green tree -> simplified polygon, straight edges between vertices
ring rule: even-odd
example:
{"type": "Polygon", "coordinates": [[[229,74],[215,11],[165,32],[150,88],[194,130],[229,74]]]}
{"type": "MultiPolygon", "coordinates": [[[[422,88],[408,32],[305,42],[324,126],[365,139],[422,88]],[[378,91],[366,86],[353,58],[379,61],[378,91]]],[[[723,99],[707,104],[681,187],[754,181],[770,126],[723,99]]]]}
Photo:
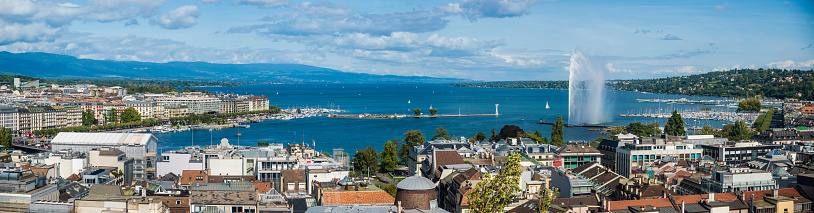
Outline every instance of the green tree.
{"type": "Polygon", "coordinates": [[[0,144],[2,144],[5,149],[11,149],[12,147],[12,129],[3,127],[0,127],[0,144]]]}
{"type": "Polygon", "coordinates": [[[413,109],[413,111],[415,114],[416,115],[420,115],[421,113],[421,109],[419,108],[415,108],[417,109],[413,109]]]}
{"type": "Polygon", "coordinates": [[[524,131],[519,127],[515,125],[504,125],[501,129],[498,135],[498,140],[502,139],[513,138],[519,137],[518,133],[523,133],[524,131]]]}
{"type": "Polygon", "coordinates": [[[380,171],[385,172],[393,172],[399,163],[398,155],[397,150],[396,143],[398,143],[398,139],[394,137],[393,141],[386,142],[381,153],[380,158],[380,171]]]}
{"type": "Polygon", "coordinates": [[[712,127],[708,125],[706,125],[699,130],[693,133],[695,135],[711,135],[720,136],[720,129],[712,127]]]}
{"type": "Polygon", "coordinates": [[[553,190],[543,189],[538,192],[537,196],[539,201],[537,206],[535,206],[535,211],[538,212],[542,213],[546,213],[551,212],[547,210],[550,206],[551,202],[556,199],[559,192],[558,187],[553,190]]]}
{"type": "Polygon", "coordinates": [[[363,150],[357,150],[357,151],[353,158],[353,165],[355,170],[361,173],[367,173],[374,174],[378,169],[378,154],[373,146],[369,146],[363,150]]]}
{"type": "Polygon", "coordinates": [[[438,111],[438,110],[434,108],[430,108],[429,110],[430,114],[434,116],[438,111]]]}
{"type": "Polygon", "coordinates": [[[420,130],[412,130],[405,133],[404,134],[405,137],[400,145],[399,154],[398,154],[400,162],[403,164],[407,164],[410,154],[410,150],[412,150],[414,146],[425,143],[426,139],[423,134],[420,130]]]}
{"type": "Polygon", "coordinates": [[[478,132],[478,133],[471,138],[470,137],[470,142],[479,142],[487,139],[487,136],[482,132],[478,132]]]}
{"type": "Polygon", "coordinates": [[[297,114],[301,114],[302,113],[301,109],[298,108],[296,111],[297,114]]]}
{"type": "Polygon", "coordinates": [[[258,142],[258,145],[256,146],[269,146],[269,142],[258,142]]]}
{"type": "Polygon", "coordinates": [[[111,123],[115,123],[119,120],[118,119],[117,113],[118,115],[117,109],[113,108],[106,114],[106,122],[111,123]]]}
{"type": "Polygon", "coordinates": [[[738,107],[738,111],[760,111],[761,105],[760,101],[756,98],[753,98],[745,100],[739,102],[738,107]]]}
{"type": "Polygon", "coordinates": [[[685,135],[684,122],[681,115],[676,111],[678,110],[674,110],[665,127],[665,133],[669,135],[676,136],[681,136],[685,135]]]}
{"type": "Polygon", "coordinates": [[[481,177],[481,181],[474,187],[473,192],[468,195],[470,208],[472,213],[484,213],[503,212],[505,207],[511,203],[516,196],[516,192],[520,191],[519,181],[522,170],[520,163],[520,155],[517,153],[513,153],[508,156],[504,166],[495,177],[491,177],[487,172],[481,177]]]}
{"type": "Polygon", "coordinates": [[[141,121],[141,116],[135,108],[131,107],[129,107],[122,112],[120,118],[121,116],[121,122],[126,123],[128,122],[141,121]]]}
{"type": "Polygon", "coordinates": [[[451,137],[447,132],[447,130],[442,127],[439,127],[435,129],[436,134],[433,134],[433,136],[431,140],[435,140],[439,138],[442,138],[447,140],[451,139],[451,137]]]}
{"type": "Polygon", "coordinates": [[[396,183],[390,183],[385,185],[381,188],[393,197],[396,197],[397,189],[396,183]]]}
{"type": "Polygon", "coordinates": [[[752,136],[756,134],[748,130],[747,125],[744,121],[737,121],[736,123],[724,125],[720,132],[722,137],[727,137],[730,141],[734,141],[747,140],[752,136]]]}
{"type": "Polygon", "coordinates": [[[95,113],[90,109],[88,109],[82,112],[82,125],[88,127],[92,126],[95,122],[96,123],[95,113]]]}
{"type": "Polygon", "coordinates": [[[710,111],[713,109],[710,107],[701,107],[700,110],[703,111],[710,111]]]}
{"type": "Polygon", "coordinates": [[[636,135],[642,137],[652,136],[661,133],[661,132],[658,128],[658,123],[653,123],[646,125],[644,125],[640,122],[633,122],[628,125],[625,129],[628,133],[636,135]]]}
{"type": "Polygon", "coordinates": [[[492,128],[491,131],[491,135],[489,139],[490,141],[494,141],[493,142],[498,140],[498,137],[496,133],[496,128],[492,128]]]}
{"type": "Polygon", "coordinates": [[[559,147],[565,144],[564,139],[564,123],[561,115],[560,115],[555,123],[552,127],[551,140],[551,144],[559,147]]]}

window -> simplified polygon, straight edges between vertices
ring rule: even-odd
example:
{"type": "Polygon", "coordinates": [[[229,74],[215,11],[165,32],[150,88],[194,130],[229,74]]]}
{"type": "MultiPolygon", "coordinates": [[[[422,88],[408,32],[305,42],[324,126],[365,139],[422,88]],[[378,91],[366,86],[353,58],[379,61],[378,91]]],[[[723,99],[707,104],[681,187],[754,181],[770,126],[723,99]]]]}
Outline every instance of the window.
{"type": "Polygon", "coordinates": [[[243,212],[243,207],[232,207],[232,212],[243,212]]]}
{"type": "Polygon", "coordinates": [[[195,177],[196,181],[203,181],[204,178],[201,176],[197,176],[195,177]]]}
{"type": "Polygon", "coordinates": [[[178,205],[180,205],[181,204],[181,200],[176,200],[175,204],[178,205]]]}
{"type": "Polygon", "coordinates": [[[295,183],[288,183],[287,186],[287,190],[294,190],[295,188],[295,183]]]}
{"type": "Polygon", "coordinates": [[[306,187],[305,183],[299,183],[299,190],[305,190],[306,188],[306,187]]]}

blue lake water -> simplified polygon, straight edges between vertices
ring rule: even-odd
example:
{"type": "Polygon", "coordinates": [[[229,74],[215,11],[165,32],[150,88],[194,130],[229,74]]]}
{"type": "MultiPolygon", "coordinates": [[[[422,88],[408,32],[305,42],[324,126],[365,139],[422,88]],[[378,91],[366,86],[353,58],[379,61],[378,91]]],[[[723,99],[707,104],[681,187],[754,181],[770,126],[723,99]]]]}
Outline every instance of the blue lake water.
{"type": "MultiPolygon", "coordinates": [[[[251,128],[229,129],[214,131],[201,130],[173,133],[156,133],[159,143],[159,149],[166,151],[192,145],[206,145],[219,142],[223,138],[228,138],[232,144],[255,145],[259,142],[282,143],[310,143],[315,140],[317,150],[328,151],[334,148],[344,148],[346,152],[353,153],[355,149],[362,149],[370,145],[380,151],[385,142],[394,138],[403,139],[403,133],[412,130],[420,130],[429,140],[437,127],[445,127],[450,135],[470,137],[481,131],[489,135],[492,128],[499,130],[505,125],[516,125],[528,132],[540,131],[544,136],[550,136],[551,126],[538,124],[541,119],[553,123],[561,114],[567,123],[568,111],[568,90],[451,87],[439,84],[281,84],[277,85],[249,85],[237,87],[205,87],[207,91],[242,94],[266,95],[270,100],[270,104],[281,108],[316,107],[341,109],[353,113],[390,114],[412,114],[412,109],[419,108],[426,114],[430,106],[437,109],[439,114],[490,114],[495,112],[495,104],[499,104],[500,116],[382,119],[353,119],[316,117],[292,120],[270,120],[260,123],[251,123],[251,128]],[[551,109],[544,108],[547,101],[551,109]],[[237,133],[243,135],[238,139],[237,133]]],[[[653,123],[658,122],[663,125],[667,119],[624,117],[617,116],[623,113],[632,113],[680,110],[687,109],[698,110],[701,105],[665,104],[638,102],[637,99],[668,99],[685,98],[693,100],[707,100],[716,98],[613,91],[607,91],[607,103],[597,103],[605,106],[610,121],[605,125],[626,125],[631,122],[653,123]]],[[[565,140],[593,140],[604,135],[597,131],[588,131],[589,128],[574,127],[565,129],[565,140]]],[[[688,118],[687,125],[703,125],[722,126],[724,121],[696,121],[688,118]]],[[[712,107],[716,110],[735,110],[727,107],[712,107]]]]}

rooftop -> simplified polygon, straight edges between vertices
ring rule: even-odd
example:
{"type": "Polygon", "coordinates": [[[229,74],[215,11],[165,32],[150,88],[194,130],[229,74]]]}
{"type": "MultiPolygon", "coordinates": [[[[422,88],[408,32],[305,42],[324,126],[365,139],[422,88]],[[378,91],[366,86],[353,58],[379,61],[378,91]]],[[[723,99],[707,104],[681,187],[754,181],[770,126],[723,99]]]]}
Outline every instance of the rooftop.
{"type": "Polygon", "coordinates": [[[52,144],[79,145],[146,145],[151,140],[157,140],[152,134],[146,133],[91,133],[69,132],[60,132],[51,142],[52,144]]]}

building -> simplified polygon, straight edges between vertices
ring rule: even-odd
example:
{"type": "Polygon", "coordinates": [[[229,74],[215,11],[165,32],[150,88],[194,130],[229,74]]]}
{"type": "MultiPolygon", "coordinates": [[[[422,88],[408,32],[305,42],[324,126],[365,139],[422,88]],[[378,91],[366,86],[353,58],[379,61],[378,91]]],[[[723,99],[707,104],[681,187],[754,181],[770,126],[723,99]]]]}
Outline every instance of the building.
{"type": "Polygon", "coordinates": [[[208,183],[208,172],[205,170],[183,170],[181,174],[180,185],[183,186],[188,186],[197,184],[208,183]]]}
{"type": "Polygon", "coordinates": [[[78,200],[74,200],[74,212],[89,213],[125,212],[154,213],[166,213],[170,211],[162,202],[162,200],[143,197],[141,196],[123,195],[121,188],[119,186],[111,185],[93,185],[90,190],[88,195],[78,200]]]}
{"type": "Polygon", "coordinates": [[[249,101],[249,111],[268,110],[269,108],[269,98],[264,95],[260,96],[252,96],[247,98],[249,101]]]}
{"type": "Polygon", "coordinates": [[[0,105],[0,127],[11,129],[13,132],[17,132],[19,129],[19,114],[18,109],[14,107],[9,105],[0,105]]]}
{"type": "Polygon", "coordinates": [[[74,107],[50,106],[31,106],[23,108],[18,108],[18,129],[22,133],[32,132],[36,130],[50,129],[80,126],[81,124],[81,109],[74,107]]]}
{"type": "Polygon", "coordinates": [[[28,204],[34,201],[40,200],[57,201],[59,200],[59,195],[58,186],[46,183],[46,177],[37,175],[29,171],[0,171],[0,206],[4,205],[1,203],[24,204],[28,204]]]}
{"type": "Polygon", "coordinates": [[[62,151],[62,152],[53,153],[49,153],[45,156],[40,156],[32,158],[32,163],[36,164],[40,164],[51,165],[55,166],[58,171],[58,176],[62,178],[67,178],[73,174],[78,174],[84,170],[88,165],[88,159],[85,154],[62,151]]]}
{"type": "Polygon", "coordinates": [[[134,158],[133,179],[139,179],[145,178],[150,179],[155,178],[154,170],[149,173],[148,168],[154,168],[157,146],[157,140],[152,134],[136,133],[89,133],[67,132],[60,132],[51,142],[53,151],[69,150],[72,152],[87,152],[104,147],[109,147],[117,149],[124,152],[128,158],[134,158]]]}
{"type": "Polygon", "coordinates": [[[740,142],[730,146],[718,145],[699,145],[703,150],[703,155],[707,155],[718,161],[726,162],[727,164],[740,165],[757,158],[757,157],[766,155],[769,151],[782,148],[782,145],[766,145],[755,142],[740,142]]]}
{"type": "Polygon", "coordinates": [[[191,110],[190,112],[190,108],[184,105],[165,105],[164,107],[164,111],[163,118],[182,117],[190,114],[191,110]]]}
{"type": "Polygon", "coordinates": [[[616,173],[625,177],[629,177],[634,169],[640,170],[647,165],[651,165],[658,162],[663,157],[669,156],[673,159],[677,160],[700,159],[702,155],[703,149],[693,144],[684,143],[676,139],[669,139],[649,137],[650,138],[643,138],[635,139],[633,143],[627,143],[623,146],[616,148],[616,173]]]}
{"type": "Polygon", "coordinates": [[[591,196],[594,185],[586,179],[579,176],[575,175],[569,171],[561,170],[557,169],[552,172],[551,176],[551,180],[550,187],[559,189],[559,193],[558,198],[567,198],[582,197],[591,196]]]}
{"type": "Polygon", "coordinates": [[[751,191],[744,191],[739,198],[745,203],[756,213],[783,212],[812,212],[812,201],[805,198],[794,188],[782,188],[782,189],[751,191]]]}
{"type": "Polygon", "coordinates": [[[127,157],[123,151],[113,148],[104,147],[96,150],[89,151],[88,160],[89,166],[98,167],[104,167],[113,168],[117,172],[121,171],[122,173],[124,183],[131,183],[134,179],[134,159],[127,157]]]}
{"type": "Polygon", "coordinates": [[[555,158],[554,152],[558,147],[548,144],[524,144],[523,153],[524,153],[531,158],[535,160],[544,166],[553,166],[553,162],[555,158]]]}
{"type": "Polygon", "coordinates": [[[221,109],[221,100],[217,98],[201,96],[180,96],[178,97],[157,98],[156,101],[162,103],[166,106],[171,106],[184,105],[188,107],[190,113],[201,114],[213,112],[219,112],[221,109]]]}
{"type": "Polygon", "coordinates": [[[357,183],[349,177],[346,177],[341,180],[336,182],[325,182],[321,183],[317,182],[314,188],[315,193],[313,194],[317,204],[322,206],[343,205],[369,205],[374,204],[379,205],[392,204],[396,201],[391,195],[381,189],[371,185],[357,183]]]}
{"type": "Polygon", "coordinates": [[[397,184],[397,194],[393,205],[399,206],[405,210],[417,209],[426,210],[438,209],[438,200],[436,192],[436,185],[431,180],[417,175],[413,175],[404,179],[397,184]]]}
{"type": "Polygon", "coordinates": [[[414,147],[410,152],[410,156],[407,160],[407,164],[409,168],[408,175],[421,174],[422,167],[422,163],[427,159],[431,157],[433,150],[437,149],[444,150],[454,150],[458,152],[462,157],[467,158],[474,155],[472,144],[465,140],[437,140],[435,141],[429,141],[423,144],[414,147]]]}
{"type": "Polygon", "coordinates": [[[574,169],[590,162],[600,162],[602,154],[597,149],[587,145],[564,145],[556,150],[555,152],[557,155],[558,160],[555,160],[554,167],[561,167],[567,169],[574,169]]]}
{"type": "Polygon", "coordinates": [[[814,131],[806,131],[794,129],[768,129],[761,132],[757,135],[750,138],[752,140],[765,144],[773,144],[777,145],[788,144],[793,144],[799,142],[814,141],[814,131]]]}
{"type": "Polygon", "coordinates": [[[713,171],[711,178],[701,178],[701,185],[702,189],[709,193],[738,192],[744,191],[767,190],[774,189],[776,188],[776,184],[770,172],[761,170],[754,170],[747,168],[730,168],[726,171],[713,171]]]}
{"type": "Polygon", "coordinates": [[[163,176],[170,173],[177,174],[181,174],[185,170],[204,170],[204,163],[202,157],[202,155],[194,150],[188,149],[178,150],[170,151],[162,153],[160,157],[156,163],[156,175],[163,176]]]}
{"type": "Polygon", "coordinates": [[[245,99],[227,98],[222,98],[221,101],[220,109],[219,113],[226,113],[245,112],[249,111],[250,105],[251,105],[250,101],[245,99]]]}
{"type": "Polygon", "coordinates": [[[280,193],[285,194],[297,194],[301,193],[305,194],[309,192],[307,192],[307,187],[306,170],[284,170],[281,172],[282,176],[281,182],[282,182],[280,193]]]}
{"type": "Polygon", "coordinates": [[[151,101],[125,101],[124,104],[127,108],[132,107],[138,112],[142,119],[155,118],[164,118],[165,114],[165,110],[163,105],[157,102],[151,101]]]}

